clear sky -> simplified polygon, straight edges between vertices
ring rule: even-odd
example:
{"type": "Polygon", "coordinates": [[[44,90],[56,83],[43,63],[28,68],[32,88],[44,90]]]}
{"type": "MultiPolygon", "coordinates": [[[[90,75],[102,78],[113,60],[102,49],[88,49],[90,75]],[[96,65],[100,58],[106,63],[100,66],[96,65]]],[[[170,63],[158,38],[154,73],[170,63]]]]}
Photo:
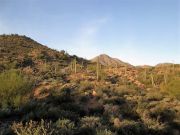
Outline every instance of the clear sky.
{"type": "Polygon", "coordinates": [[[8,34],[15,33],[28,36],[41,43],[51,48],[59,50],[65,50],[70,54],[74,54],[89,59],[99,54],[104,53],[135,65],[143,65],[145,64],[154,65],[161,62],[173,62],[180,63],[180,0],[0,0],[0,34],[8,34]]]}

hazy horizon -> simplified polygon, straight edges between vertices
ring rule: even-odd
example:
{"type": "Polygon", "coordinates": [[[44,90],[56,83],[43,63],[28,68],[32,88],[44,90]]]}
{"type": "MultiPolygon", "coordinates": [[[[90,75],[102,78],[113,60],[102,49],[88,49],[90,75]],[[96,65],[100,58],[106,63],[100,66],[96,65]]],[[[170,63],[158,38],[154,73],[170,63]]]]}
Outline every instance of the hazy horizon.
{"type": "Polygon", "coordinates": [[[100,54],[106,54],[114,58],[116,58],[134,65],[155,65],[159,63],[180,63],[180,2],[177,0],[153,0],[149,1],[145,0],[116,0],[112,1],[104,0],[103,1],[97,0],[55,0],[51,1],[35,0],[0,0],[0,34],[18,34],[30,37],[40,43],[57,50],[65,50],[70,54],[85,58],[90,59],[100,54]]]}

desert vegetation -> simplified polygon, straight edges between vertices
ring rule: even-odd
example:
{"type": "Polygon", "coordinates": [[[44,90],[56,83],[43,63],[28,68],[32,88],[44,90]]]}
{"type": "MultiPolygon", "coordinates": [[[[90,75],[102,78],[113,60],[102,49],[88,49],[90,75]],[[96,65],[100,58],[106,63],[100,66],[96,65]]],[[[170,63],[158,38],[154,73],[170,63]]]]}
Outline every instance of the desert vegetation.
{"type": "Polygon", "coordinates": [[[106,60],[102,62],[100,56],[98,61],[89,61],[79,57],[70,55],[66,52],[53,50],[46,47],[25,36],[13,35],[0,35],[0,101],[0,135],[77,135],[164,135],[180,135],[180,65],[176,64],[164,64],[153,67],[135,67],[126,63],[117,63],[111,60],[111,66],[106,65],[106,60]]]}

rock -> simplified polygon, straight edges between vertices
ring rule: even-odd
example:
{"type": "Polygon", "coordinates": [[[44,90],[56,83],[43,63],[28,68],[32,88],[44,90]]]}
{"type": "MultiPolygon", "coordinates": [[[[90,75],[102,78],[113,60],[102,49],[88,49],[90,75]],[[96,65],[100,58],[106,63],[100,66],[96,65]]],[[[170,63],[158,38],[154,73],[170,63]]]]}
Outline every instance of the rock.
{"type": "Polygon", "coordinates": [[[93,96],[97,96],[97,92],[93,90],[92,94],[93,96]]]}
{"type": "Polygon", "coordinates": [[[119,118],[115,118],[114,121],[114,127],[119,128],[121,125],[120,119],[119,118]]]}

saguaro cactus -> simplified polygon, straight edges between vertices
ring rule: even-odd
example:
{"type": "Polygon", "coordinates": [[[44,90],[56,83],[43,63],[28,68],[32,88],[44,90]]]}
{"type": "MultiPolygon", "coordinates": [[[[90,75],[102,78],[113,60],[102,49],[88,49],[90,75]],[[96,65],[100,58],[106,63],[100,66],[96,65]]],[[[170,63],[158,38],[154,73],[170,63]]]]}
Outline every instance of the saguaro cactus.
{"type": "Polygon", "coordinates": [[[173,74],[175,74],[175,64],[173,62],[173,74]]]}
{"type": "Polygon", "coordinates": [[[118,64],[116,62],[115,66],[117,70],[118,67],[118,64]]]}
{"type": "Polygon", "coordinates": [[[84,65],[84,61],[82,59],[81,65],[81,69],[83,69],[84,65]]]}
{"type": "Polygon", "coordinates": [[[164,83],[167,84],[167,71],[165,71],[164,76],[164,83]]]}
{"type": "Polygon", "coordinates": [[[125,75],[127,75],[127,66],[125,66],[125,75]]]}
{"type": "Polygon", "coordinates": [[[164,74],[164,83],[167,84],[167,81],[166,74],[164,74]]]}
{"type": "Polygon", "coordinates": [[[44,65],[45,63],[44,68],[44,70],[47,71],[47,61],[48,60],[44,59],[44,65]]]}
{"type": "Polygon", "coordinates": [[[55,68],[54,66],[55,75],[57,72],[57,63],[55,63],[55,68]]]}
{"type": "Polygon", "coordinates": [[[151,78],[152,86],[155,87],[154,78],[152,74],[151,73],[151,78]]]}
{"type": "Polygon", "coordinates": [[[73,62],[70,63],[70,69],[72,73],[73,70],[73,62]]]}
{"type": "Polygon", "coordinates": [[[144,77],[144,81],[148,80],[147,79],[147,69],[145,67],[144,77]]]}
{"type": "Polygon", "coordinates": [[[99,70],[100,67],[99,58],[98,56],[97,63],[96,70],[97,82],[99,79],[99,74],[100,70],[99,72],[100,68],[99,70]]]}
{"type": "Polygon", "coordinates": [[[74,62],[74,72],[77,73],[77,61],[75,57],[74,62]]]}

